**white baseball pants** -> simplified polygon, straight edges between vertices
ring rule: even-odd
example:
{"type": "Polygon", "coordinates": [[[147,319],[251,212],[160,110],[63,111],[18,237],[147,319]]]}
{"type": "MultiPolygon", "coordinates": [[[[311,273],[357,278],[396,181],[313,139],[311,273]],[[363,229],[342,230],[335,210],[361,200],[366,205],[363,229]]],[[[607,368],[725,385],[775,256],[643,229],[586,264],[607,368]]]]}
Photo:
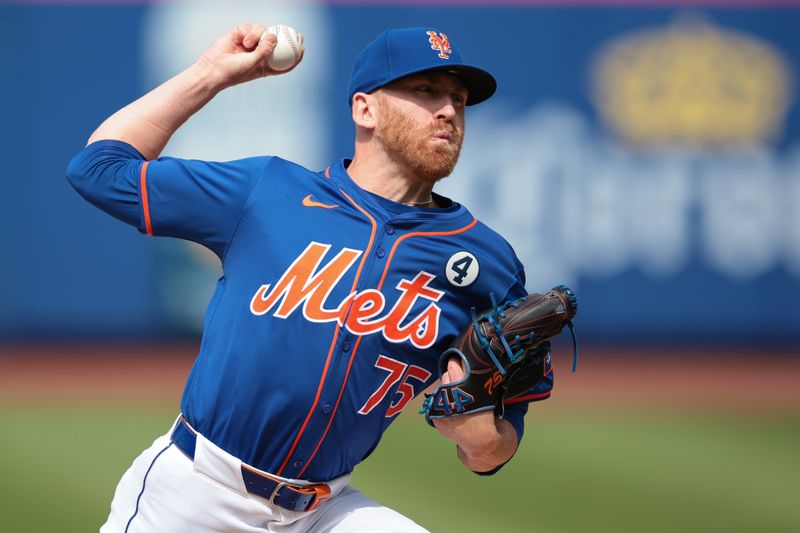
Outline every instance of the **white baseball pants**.
{"type": "Polygon", "coordinates": [[[107,522],[100,528],[100,533],[200,533],[204,532],[249,533],[291,533],[314,532],[351,533],[407,532],[422,533],[427,531],[406,517],[368,498],[348,484],[350,474],[330,481],[331,498],[315,510],[302,513],[289,511],[270,504],[268,500],[246,492],[239,471],[240,462],[199,435],[194,461],[182,453],[170,440],[171,429],[139,456],[121,479],[116,490],[107,522]]]}

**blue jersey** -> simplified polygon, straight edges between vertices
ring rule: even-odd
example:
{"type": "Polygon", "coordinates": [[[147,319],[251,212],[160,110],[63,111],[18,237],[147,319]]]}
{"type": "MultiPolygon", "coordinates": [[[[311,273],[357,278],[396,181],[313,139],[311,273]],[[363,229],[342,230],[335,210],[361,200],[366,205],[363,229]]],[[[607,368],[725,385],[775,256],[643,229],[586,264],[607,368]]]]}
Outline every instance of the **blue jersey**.
{"type": "MultiPolygon", "coordinates": [[[[325,481],[349,472],[374,449],[385,430],[412,398],[438,379],[438,357],[470,320],[470,307],[489,308],[491,291],[501,300],[524,296],[524,271],[508,242],[474,218],[463,206],[437,195],[438,208],[426,209],[401,205],[363,190],[350,179],[343,160],[318,173],[276,157],[258,157],[223,163],[165,158],[147,162],[132,146],[112,140],[91,144],[74,158],[67,172],[72,184],[88,201],[147,234],[178,237],[200,243],[219,255],[224,271],[206,313],[202,343],[184,391],[181,407],[190,424],[215,444],[250,465],[284,477],[325,481]]],[[[521,437],[528,401],[549,397],[552,374],[521,400],[507,407],[506,416],[521,437]]]]}

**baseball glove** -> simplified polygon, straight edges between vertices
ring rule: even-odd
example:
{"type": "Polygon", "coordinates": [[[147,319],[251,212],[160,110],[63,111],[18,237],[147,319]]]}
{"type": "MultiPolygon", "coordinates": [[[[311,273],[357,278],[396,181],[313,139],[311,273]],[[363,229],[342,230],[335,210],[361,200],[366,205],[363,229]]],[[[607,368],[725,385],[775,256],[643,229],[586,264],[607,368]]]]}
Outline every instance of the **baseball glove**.
{"type": "MultiPolygon", "coordinates": [[[[525,394],[550,373],[550,339],[559,334],[565,325],[569,327],[575,340],[572,322],[577,310],[577,300],[572,290],[562,285],[542,294],[534,293],[498,306],[492,293],[492,307],[479,315],[472,309],[472,322],[440,357],[439,364],[440,378],[447,369],[448,361],[455,356],[461,359],[465,374],[465,378],[446,384],[442,384],[431,394],[426,397],[421,411],[432,426],[431,420],[493,409],[500,418],[504,413],[503,402],[525,394]]],[[[575,344],[574,372],[577,359],[577,344],[575,344]]]]}

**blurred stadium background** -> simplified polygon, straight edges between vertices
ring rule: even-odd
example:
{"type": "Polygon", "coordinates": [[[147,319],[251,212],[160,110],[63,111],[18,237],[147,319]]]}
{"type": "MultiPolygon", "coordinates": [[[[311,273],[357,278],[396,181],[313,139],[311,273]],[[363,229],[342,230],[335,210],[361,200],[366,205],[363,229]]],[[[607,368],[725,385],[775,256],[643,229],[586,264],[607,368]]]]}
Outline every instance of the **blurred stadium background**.
{"type": "Polygon", "coordinates": [[[575,288],[582,304],[576,327],[582,347],[578,374],[569,374],[569,341],[559,341],[555,397],[532,408],[522,448],[511,465],[492,479],[477,478],[460,468],[450,446],[408,409],[353,478],[356,486],[435,531],[584,532],[800,532],[800,83],[800,4],[789,0],[607,0],[521,0],[182,2],[41,0],[0,3],[2,155],[0,298],[0,532],[95,531],[105,518],[115,484],[134,457],[172,422],[199,337],[202,314],[220,271],[209,253],[176,240],[147,238],[85,204],[63,179],[66,164],[104,117],[191,63],[218,35],[244,20],[291,24],[305,33],[307,50],[303,66],[284,78],[263,80],[225,92],[181,129],[165,151],[171,155],[223,160],[270,152],[317,169],[352,152],[346,85],[357,50],[387,27],[427,25],[443,30],[470,61],[489,67],[501,84],[493,101],[468,111],[467,139],[459,168],[440,187],[509,239],[526,265],[530,291],[565,282],[575,288]]]}

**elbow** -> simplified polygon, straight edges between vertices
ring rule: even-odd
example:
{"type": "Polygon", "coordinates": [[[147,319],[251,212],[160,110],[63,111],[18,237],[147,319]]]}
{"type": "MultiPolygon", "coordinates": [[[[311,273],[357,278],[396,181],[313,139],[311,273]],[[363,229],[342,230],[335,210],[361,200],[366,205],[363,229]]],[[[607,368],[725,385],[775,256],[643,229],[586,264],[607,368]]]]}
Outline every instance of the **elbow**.
{"type": "Polygon", "coordinates": [[[123,145],[98,142],[86,147],[69,162],[66,169],[66,178],[68,182],[84,200],[109,214],[130,224],[138,227],[140,220],[138,171],[139,159],[123,145]]]}
{"type": "Polygon", "coordinates": [[[69,163],[66,170],[66,178],[72,187],[81,192],[111,181],[130,181],[135,173],[139,162],[145,159],[136,149],[129,145],[115,141],[99,141],[89,145],[75,155],[69,163]]]}
{"type": "Polygon", "coordinates": [[[97,178],[96,173],[101,166],[98,165],[98,154],[94,147],[86,147],[76,154],[69,162],[66,169],[66,178],[69,184],[77,191],[82,194],[87,188],[91,182],[97,178]]]}
{"type": "Polygon", "coordinates": [[[125,155],[101,146],[93,144],[88,146],[76,154],[67,165],[66,172],[66,179],[73,188],[83,196],[89,191],[96,188],[102,183],[110,179],[120,168],[120,164],[126,161],[125,155]]]}
{"type": "Polygon", "coordinates": [[[489,470],[482,471],[478,470],[472,470],[473,473],[479,476],[493,476],[498,472],[504,467],[506,463],[502,463],[489,470]]]}
{"type": "Polygon", "coordinates": [[[76,190],[80,191],[81,185],[85,180],[87,172],[83,163],[83,159],[80,153],[69,162],[66,171],[66,178],[68,183],[76,190]]]}

